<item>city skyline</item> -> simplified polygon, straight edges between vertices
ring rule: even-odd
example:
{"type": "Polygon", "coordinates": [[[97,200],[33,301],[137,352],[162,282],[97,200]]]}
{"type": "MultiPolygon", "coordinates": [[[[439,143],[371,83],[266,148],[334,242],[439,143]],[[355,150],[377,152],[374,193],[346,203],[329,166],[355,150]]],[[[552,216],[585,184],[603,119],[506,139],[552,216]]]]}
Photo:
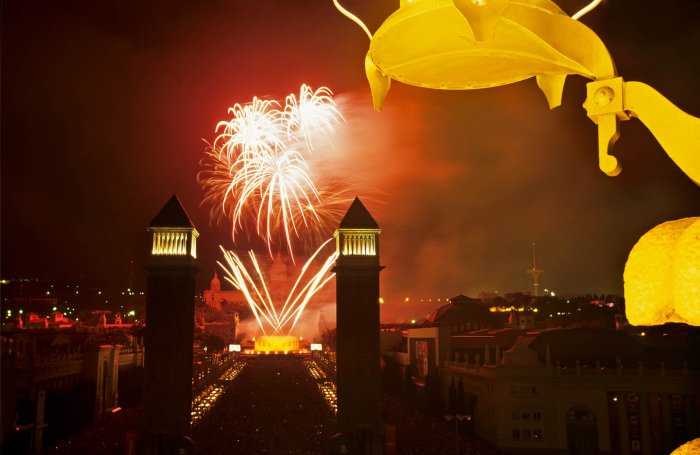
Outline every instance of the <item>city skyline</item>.
{"type": "MultiPolygon", "coordinates": [[[[143,284],[147,237],[144,229],[152,215],[173,192],[179,196],[200,233],[198,289],[205,288],[220,258],[218,244],[231,249],[230,226],[212,226],[196,178],[205,145],[228,106],[257,96],[275,98],[295,90],[302,82],[331,88],[347,123],[339,127],[332,150],[315,152],[335,174],[344,174],[382,226],[382,293],[387,303],[381,310],[401,313],[404,296],[446,297],[490,291],[530,290],[531,242],[536,241],[542,286],[560,293],[622,293],[622,271],[628,253],[640,235],[662,222],[699,214],[698,188],[676,167],[637,119],[624,123],[615,152],[624,165],[622,175],[611,179],[597,170],[596,130],[581,107],[586,80],[571,77],[565,88],[562,107],[551,112],[533,81],[485,91],[455,92],[430,91],[394,84],[381,114],[373,112],[362,66],[367,37],[336,12],[330,2],[314,4],[282,2],[251,6],[216,2],[203,6],[142,7],[137,1],[110,8],[78,1],[70,6],[9,2],[4,8],[2,138],[2,278],[28,276],[114,286],[128,282],[132,259],[143,284]]],[[[602,37],[625,78],[650,83],[689,114],[700,114],[700,97],[694,82],[700,75],[697,51],[700,35],[692,19],[700,13],[698,2],[679,0],[660,9],[652,2],[637,2],[632,6],[609,0],[582,20],[602,37]]],[[[395,6],[356,1],[343,3],[375,29],[395,6]]],[[[579,1],[558,2],[568,13],[580,9],[579,1]]]]}

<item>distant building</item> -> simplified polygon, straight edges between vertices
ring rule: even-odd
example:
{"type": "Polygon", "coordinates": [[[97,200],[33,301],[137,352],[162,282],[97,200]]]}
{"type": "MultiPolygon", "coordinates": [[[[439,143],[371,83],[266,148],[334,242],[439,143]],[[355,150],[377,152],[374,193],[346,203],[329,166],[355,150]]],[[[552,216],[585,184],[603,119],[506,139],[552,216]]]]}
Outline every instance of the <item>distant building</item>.
{"type": "Polygon", "coordinates": [[[449,333],[453,334],[485,328],[496,328],[501,326],[501,320],[493,314],[483,305],[479,299],[473,299],[461,294],[448,300],[449,303],[438,308],[427,317],[425,325],[433,327],[449,328],[449,333]]]}
{"type": "Polygon", "coordinates": [[[456,385],[464,390],[463,402],[451,405],[470,416],[470,426],[480,436],[511,453],[627,454],[666,454],[679,445],[700,434],[700,362],[697,357],[698,333],[691,330],[675,335],[671,333],[641,336],[608,329],[555,329],[533,332],[513,328],[474,331],[464,334],[451,334],[450,326],[408,329],[408,359],[418,383],[427,375],[439,371],[444,397],[455,396],[456,385]]]}
{"type": "Polygon", "coordinates": [[[203,297],[205,304],[220,311],[221,311],[230,307],[238,309],[247,305],[243,294],[239,289],[231,290],[221,290],[221,283],[215,270],[209,289],[208,289],[203,292],[203,297]]]}
{"type": "Polygon", "coordinates": [[[508,318],[507,325],[511,327],[525,330],[535,328],[535,314],[530,311],[524,311],[522,312],[514,310],[511,310],[508,318]]]}
{"type": "Polygon", "coordinates": [[[337,364],[337,428],[345,438],[356,443],[353,453],[374,454],[381,455],[383,446],[382,423],[380,409],[380,347],[379,275],[382,268],[379,261],[379,226],[358,198],[355,198],[335,233],[337,260],[333,270],[336,274],[337,364]]]}
{"type": "Polygon", "coordinates": [[[2,369],[1,394],[1,420],[2,448],[9,453],[28,453],[29,445],[28,433],[33,432],[34,443],[41,445],[43,433],[51,441],[102,421],[105,414],[120,406],[135,406],[140,399],[143,377],[144,348],[142,336],[130,326],[112,327],[102,330],[94,328],[3,328],[0,338],[2,369]],[[46,410],[43,417],[36,412],[41,407],[46,410]]]}
{"type": "Polygon", "coordinates": [[[317,340],[321,340],[323,336],[324,332],[325,332],[330,329],[330,324],[326,321],[324,311],[320,309],[319,314],[319,318],[317,324],[318,330],[316,338],[317,340]]]}
{"type": "MultiPolygon", "coordinates": [[[[270,297],[276,306],[282,307],[294,285],[305,259],[298,257],[296,265],[287,257],[278,254],[274,259],[262,257],[258,259],[262,274],[270,297]]],[[[208,289],[203,291],[202,296],[207,306],[233,317],[234,313],[239,313],[240,317],[244,319],[251,316],[248,303],[243,292],[237,289],[225,290],[221,289],[221,282],[216,271],[215,272],[208,289]]],[[[312,297],[309,307],[318,304],[323,305],[335,302],[335,289],[330,285],[326,285],[312,297]]],[[[324,328],[331,328],[332,324],[327,323],[324,318],[324,328]]]]}

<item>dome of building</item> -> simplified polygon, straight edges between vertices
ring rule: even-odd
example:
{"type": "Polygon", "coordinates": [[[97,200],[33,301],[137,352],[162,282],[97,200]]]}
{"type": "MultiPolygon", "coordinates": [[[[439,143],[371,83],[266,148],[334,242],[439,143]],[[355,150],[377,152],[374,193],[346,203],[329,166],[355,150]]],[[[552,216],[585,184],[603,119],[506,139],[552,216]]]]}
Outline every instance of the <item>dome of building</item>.
{"type": "Polygon", "coordinates": [[[209,290],[216,291],[220,291],[221,287],[221,284],[219,279],[218,278],[216,271],[215,270],[213,279],[211,280],[209,290]]]}

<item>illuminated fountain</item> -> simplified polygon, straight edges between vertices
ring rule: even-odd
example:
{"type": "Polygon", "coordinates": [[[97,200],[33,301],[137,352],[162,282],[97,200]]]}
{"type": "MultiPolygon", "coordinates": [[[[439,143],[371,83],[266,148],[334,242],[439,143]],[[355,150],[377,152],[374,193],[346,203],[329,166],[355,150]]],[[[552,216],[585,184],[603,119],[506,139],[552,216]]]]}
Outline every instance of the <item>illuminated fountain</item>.
{"type": "Polygon", "coordinates": [[[255,343],[254,350],[259,353],[265,352],[266,353],[282,353],[297,352],[301,351],[300,341],[298,337],[289,335],[269,335],[256,338],[255,343]]]}
{"type": "Polygon", "coordinates": [[[219,262],[226,280],[242,292],[263,334],[255,340],[255,352],[291,352],[300,350],[299,340],[292,332],[304,310],[313,296],[334,276],[330,270],[337,255],[324,249],[329,243],[330,229],[349,202],[345,188],[336,181],[322,180],[313,174],[304,156],[314,151],[314,139],[330,135],[343,119],[328,88],[313,89],[304,83],[298,94],[287,95],[283,105],[275,100],[263,100],[256,97],[247,105],[235,104],[228,112],[233,115],[230,120],[219,122],[216,129],[217,137],[207,148],[198,179],[205,192],[204,202],[210,204],[212,219],[229,218],[234,244],[239,232],[256,233],[266,244],[271,258],[274,250],[286,249],[295,264],[294,245],[300,243],[306,246],[321,244],[302,267],[291,291],[283,298],[279,289],[272,294],[254,252],[250,251],[244,261],[237,253],[221,248],[225,263],[219,262]]]}
{"type": "Polygon", "coordinates": [[[254,252],[249,252],[250,267],[248,267],[235,252],[221,248],[226,264],[218,263],[225,273],[224,278],[243,293],[263,334],[255,340],[255,352],[285,352],[300,351],[299,339],[291,334],[300,317],[311,299],[334,275],[331,270],[338,255],[334,251],[323,260],[316,261],[333,239],[329,239],[321,245],[303,266],[297,279],[281,307],[278,306],[280,302],[274,302],[254,252]]]}

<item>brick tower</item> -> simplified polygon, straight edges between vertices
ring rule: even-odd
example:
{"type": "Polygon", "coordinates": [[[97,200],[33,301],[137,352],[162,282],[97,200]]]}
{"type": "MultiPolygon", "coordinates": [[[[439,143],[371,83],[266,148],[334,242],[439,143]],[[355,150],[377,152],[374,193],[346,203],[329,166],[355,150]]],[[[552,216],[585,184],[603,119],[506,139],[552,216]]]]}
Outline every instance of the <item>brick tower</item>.
{"type": "Polygon", "coordinates": [[[382,453],[383,442],[380,409],[380,354],[379,341],[380,329],[379,306],[379,274],[382,268],[379,262],[379,226],[358,198],[355,199],[334,234],[338,256],[334,270],[336,274],[337,326],[337,368],[338,424],[339,430],[355,447],[354,453],[377,455],[382,453]]]}
{"type": "Polygon", "coordinates": [[[148,226],[151,248],[147,269],[148,275],[146,302],[145,371],[142,454],[152,454],[177,453],[177,448],[187,444],[182,438],[189,433],[192,393],[192,353],[194,320],[196,260],[196,241],[199,234],[177,198],[174,194],[148,226]]]}

